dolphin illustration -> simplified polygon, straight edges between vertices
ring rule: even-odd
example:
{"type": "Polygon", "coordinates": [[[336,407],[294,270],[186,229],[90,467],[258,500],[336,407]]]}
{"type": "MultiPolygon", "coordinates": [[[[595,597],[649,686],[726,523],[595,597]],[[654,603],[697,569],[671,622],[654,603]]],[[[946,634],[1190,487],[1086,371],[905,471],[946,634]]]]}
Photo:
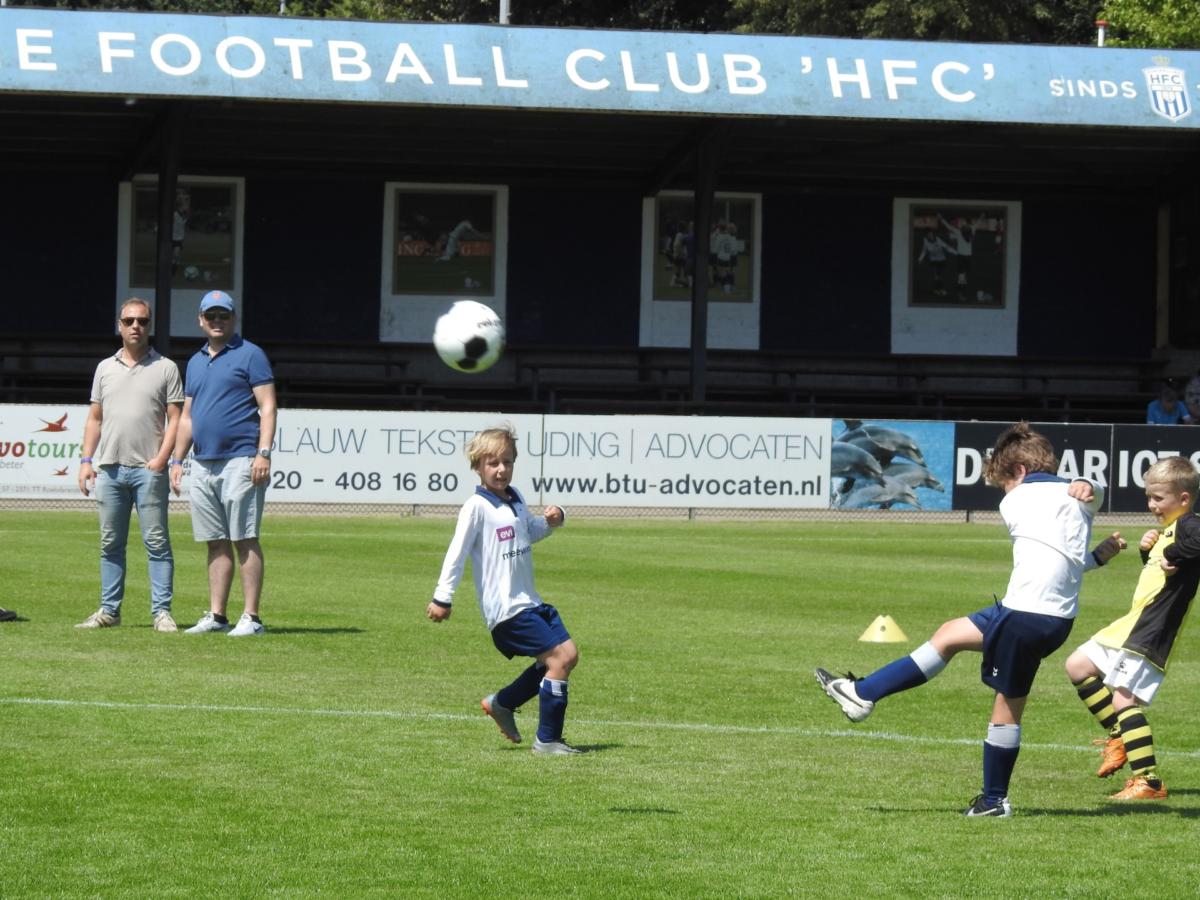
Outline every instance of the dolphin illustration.
{"type": "Polygon", "coordinates": [[[883,486],[883,472],[879,461],[867,451],[852,444],[835,440],[832,444],[830,477],[865,478],[883,486]]]}

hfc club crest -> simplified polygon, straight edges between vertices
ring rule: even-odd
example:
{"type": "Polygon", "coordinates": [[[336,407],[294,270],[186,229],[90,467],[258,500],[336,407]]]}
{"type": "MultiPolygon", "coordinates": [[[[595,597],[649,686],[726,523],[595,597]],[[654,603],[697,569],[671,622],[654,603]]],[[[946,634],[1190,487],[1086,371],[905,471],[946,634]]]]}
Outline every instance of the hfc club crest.
{"type": "MultiPolygon", "coordinates": [[[[1178,121],[1188,116],[1192,111],[1185,71],[1163,64],[1143,69],[1148,89],[1151,106],[1155,113],[1171,121],[1178,121]]],[[[1156,58],[1155,62],[1167,62],[1165,58],[1156,58]]]]}

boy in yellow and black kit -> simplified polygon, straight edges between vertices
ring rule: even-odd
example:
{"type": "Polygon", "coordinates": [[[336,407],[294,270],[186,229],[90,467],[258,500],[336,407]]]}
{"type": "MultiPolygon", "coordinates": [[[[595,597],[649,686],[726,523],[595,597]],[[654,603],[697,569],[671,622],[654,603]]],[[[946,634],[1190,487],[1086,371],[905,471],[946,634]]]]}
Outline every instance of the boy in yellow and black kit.
{"type": "Polygon", "coordinates": [[[1157,772],[1151,730],[1144,712],[1164,679],[1168,656],[1182,628],[1200,580],[1200,518],[1192,510],[1200,485],[1196,467],[1187,459],[1174,457],[1161,460],[1146,470],[1145,479],[1148,508],[1163,529],[1146,531],[1139,544],[1144,564],[1129,613],[1104,628],[1068,657],[1065,668],[1081,699],[1109,736],[1104,743],[1102,764],[1096,775],[1107,778],[1129,762],[1133,774],[1123,789],[1110,797],[1117,800],[1154,800],[1167,798],[1167,791],[1157,772]]]}

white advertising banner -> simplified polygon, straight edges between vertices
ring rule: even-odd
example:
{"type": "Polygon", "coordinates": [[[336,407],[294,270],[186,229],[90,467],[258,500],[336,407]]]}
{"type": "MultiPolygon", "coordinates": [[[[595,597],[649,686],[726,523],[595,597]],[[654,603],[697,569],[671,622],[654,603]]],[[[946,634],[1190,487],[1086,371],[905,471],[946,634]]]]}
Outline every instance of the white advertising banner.
{"type": "MultiPolygon", "coordinates": [[[[767,419],[722,417],[501,415],[492,413],[383,412],[280,410],[267,500],[319,503],[459,504],[478,483],[465,458],[464,445],[478,430],[509,421],[519,434],[514,483],[532,505],[761,508],[828,508],[831,428],[829,419],[767,419]]],[[[77,479],[86,407],[0,406],[0,498],[80,498],[77,479]]]]}

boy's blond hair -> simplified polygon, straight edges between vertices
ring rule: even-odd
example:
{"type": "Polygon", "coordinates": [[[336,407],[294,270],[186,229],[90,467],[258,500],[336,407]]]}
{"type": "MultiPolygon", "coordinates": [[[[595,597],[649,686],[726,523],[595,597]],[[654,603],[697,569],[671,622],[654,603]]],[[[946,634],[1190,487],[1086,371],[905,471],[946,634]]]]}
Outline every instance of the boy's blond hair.
{"type": "Polygon", "coordinates": [[[1030,428],[1027,422],[1020,422],[1005,431],[998,439],[986,465],[985,476],[987,483],[998,486],[1017,477],[1017,466],[1023,466],[1027,474],[1038,473],[1057,474],[1059,461],[1049,440],[1044,436],[1030,428]]]}
{"type": "Polygon", "coordinates": [[[1200,474],[1193,463],[1182,457],[1168,457],[1159,460],[1148,468],[1144,475],[1144,482],[1148,488],[1152,484],[1164,485],[1174,494],[1180,495],[1186,492],[1194,503],[1200,490],[1200,474]]]}
{"type": "Polygon", "coordinates": [[[512,425],[507,424],[478,432],[466,445],[466,453],[472,470],[477,471],[482,460],[490,456],[498,456],[506,450],[511,449],[514,461],[517,456],[517,434],[512,425]]]}

